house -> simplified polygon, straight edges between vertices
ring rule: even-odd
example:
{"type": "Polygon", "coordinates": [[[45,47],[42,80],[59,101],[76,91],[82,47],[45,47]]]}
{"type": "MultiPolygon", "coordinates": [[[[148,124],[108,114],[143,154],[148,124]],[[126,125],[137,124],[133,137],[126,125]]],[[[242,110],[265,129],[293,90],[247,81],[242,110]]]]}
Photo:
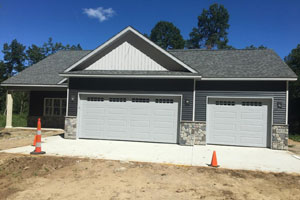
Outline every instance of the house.
{"type": "Polygon", "coordinates": [[[266,147],[274,149],[287,149],[288,133],[288,83],[297,79],[296,75],[281,59],[273,50],[171,50],[165,51],[131,27],[127,27],[103,44],[92,51],[60,51],[46,58],[0,84],[8,89],[7,98],[7,127],[11,127],[12,105],[12,92],[21,90],[30,92],[30,104],[28,120],[28,126],[35,126],[38,117],[42,118],[42,127],[65,127],[65,138],[74,139],[80,138],[169,143],[184,145],[213,144],[259,147],[266,147]]]}

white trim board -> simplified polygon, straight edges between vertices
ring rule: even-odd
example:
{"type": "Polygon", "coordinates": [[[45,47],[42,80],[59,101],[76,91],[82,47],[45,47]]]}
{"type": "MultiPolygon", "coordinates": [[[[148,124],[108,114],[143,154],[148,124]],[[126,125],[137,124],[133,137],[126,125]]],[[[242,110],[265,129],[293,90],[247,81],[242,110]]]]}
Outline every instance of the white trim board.
{"type": "Polygon", "coordinates": [[[123,35],[130,31],[131,32],[142,39],[165,55],[189,71],[193,73],[198,73],[194,69],[190,67],[177,58],[166,51],[144,36],[133,28],[129,26],[128,27],[124,29],[116,35],[104,43],[88,54],[72,65],[63,72],[69,72],[83,62],[90,58],[97,53],[108,46],[119,38],[123,35]]]}
{"type": "Polygon", "coordinates": [[[60,74],[60,76],[65,77],[82,77],[99,78],[103,77],[116,78],[173,78],[184,79],[188,79],[201,78],[201,76],[194,76],[176,75],[99,75],[75,74],[60,74]]]}

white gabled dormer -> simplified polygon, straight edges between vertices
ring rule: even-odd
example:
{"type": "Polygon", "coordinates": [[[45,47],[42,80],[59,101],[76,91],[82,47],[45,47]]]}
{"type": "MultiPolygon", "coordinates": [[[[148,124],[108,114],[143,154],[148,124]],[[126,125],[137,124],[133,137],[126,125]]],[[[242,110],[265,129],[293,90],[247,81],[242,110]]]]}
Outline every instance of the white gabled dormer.
{"type": "Polygon", "coordinates": [[[176,71],[197,73],[196,71],[151,41],[133,28],[129,26],[109,40],[97,48],[74,64],[64,71],[65,72],[83,70],[98,70],[141,71],[176,71]]]}
{"type": "Polygon", "coordinates": [[[167,69],[162,66],[155,61],[150,57],[126,41],[125,41],[117,47],[92,64],[86,68],[84,69],[87,70],[128,70],[149,71],[167,71],[167,69]]]}

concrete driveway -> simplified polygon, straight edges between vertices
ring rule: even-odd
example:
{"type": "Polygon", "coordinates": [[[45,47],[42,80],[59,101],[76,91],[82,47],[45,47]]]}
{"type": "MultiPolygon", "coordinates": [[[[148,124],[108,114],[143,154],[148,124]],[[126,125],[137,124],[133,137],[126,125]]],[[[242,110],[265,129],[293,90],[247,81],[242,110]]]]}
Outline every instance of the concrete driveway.
{"type": "MultiPolygon", "coordinates": [[[[135,142],[115,141],[101,140],[86,140],[88,139],[70,140],[64,139],[59,136],[54,136],[43,139],[42,150],[46,151],[47,155],[74,156],[95,158],[115,160],[148,162],[161,163],[167,163],[183,165],[206,166],[210,163],[213,150],[216,150],[217,154],[218,164],[224,168],[238,169],[257,170],[279,172],[293,172],[300,173],[300,160],[293,156],[290,152],[274,150],[263,148],[237,147],[212,145],[200,146],[182,146],[174,144],[166,144],[135,142]]],[[[21,153],[28,154],[35,149],[31,146],[21,147],[2,151],[2,152],[15,153],[21,153]]]]}

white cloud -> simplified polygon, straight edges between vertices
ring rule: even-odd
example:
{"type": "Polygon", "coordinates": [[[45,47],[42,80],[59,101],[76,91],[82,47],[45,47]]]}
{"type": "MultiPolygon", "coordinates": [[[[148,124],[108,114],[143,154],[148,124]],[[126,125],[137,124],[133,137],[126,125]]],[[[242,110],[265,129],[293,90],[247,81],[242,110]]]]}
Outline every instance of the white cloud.
{"type": "Polygon", "coordinates": [[[96,18],[101,22],[102,22],[109,19],[110,18],[115,14],[115,11],[111,8],[104,9],[103,7],[99,7],[95,9],[91,8],[85,8],[83,9],[83,13],[87,15],[88,17],[92,18],[96,18]]]}

